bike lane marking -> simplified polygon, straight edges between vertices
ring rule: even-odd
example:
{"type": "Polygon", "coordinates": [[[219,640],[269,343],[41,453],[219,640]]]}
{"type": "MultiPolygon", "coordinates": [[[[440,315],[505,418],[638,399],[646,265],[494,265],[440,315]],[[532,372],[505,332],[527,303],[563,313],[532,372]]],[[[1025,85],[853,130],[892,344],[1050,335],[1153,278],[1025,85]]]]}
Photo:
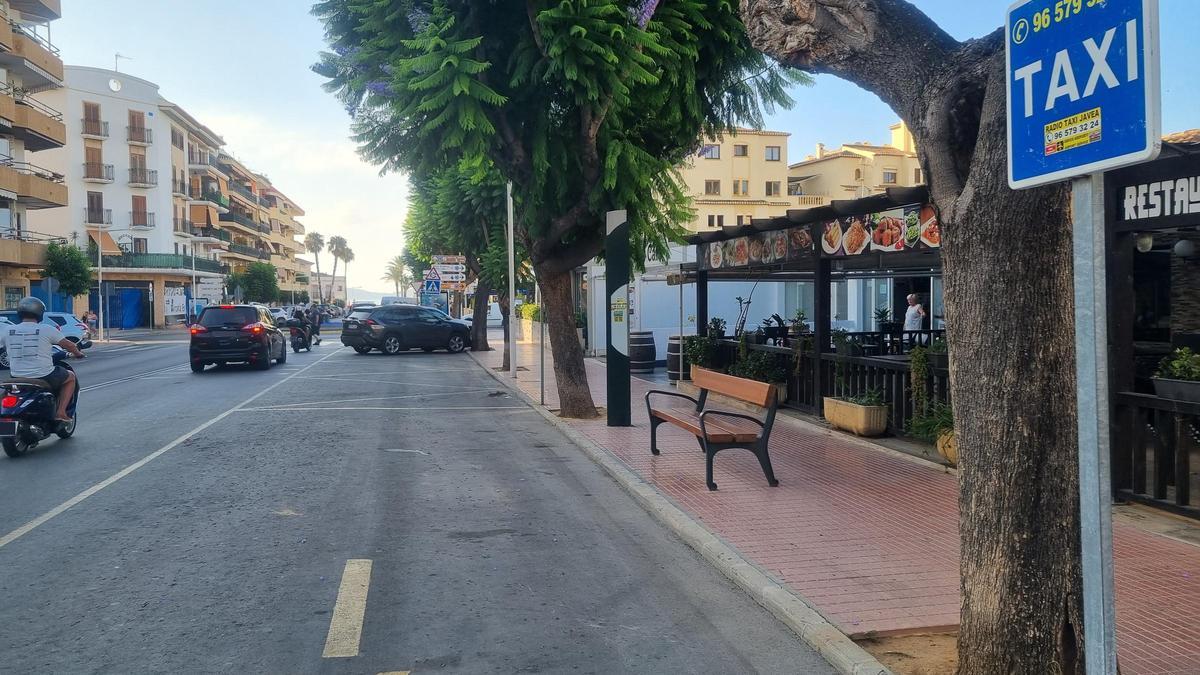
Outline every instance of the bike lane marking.
{"type": "Polygon", "coordinates": [[[214,417],[118,472],[83,491],[23,525],[0,537],[0,550],[8,545],[85,500],[144,466],[150,462],[224,419],[310,368],[341,352],[337,350],[332,352],[302,369],[274,383],[235,406],[214,417]]]}

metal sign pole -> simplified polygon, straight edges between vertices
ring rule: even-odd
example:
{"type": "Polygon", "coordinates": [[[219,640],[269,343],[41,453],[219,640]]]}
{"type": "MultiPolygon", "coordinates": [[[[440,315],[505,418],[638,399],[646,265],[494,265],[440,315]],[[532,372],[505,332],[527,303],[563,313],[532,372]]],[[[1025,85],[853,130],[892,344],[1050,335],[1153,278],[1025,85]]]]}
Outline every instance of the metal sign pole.
{"type": "Polygon", "coordinates": [[[514,211],[512,191],[512,184],[510,180],[507,184],[507,225],[509,308],[508,312],[509,316],[509,338],[507,347],[509,352],[510,377],[517,378],[517,365],[514,329],[515,309],[515,250],[514,227],[514,211]]]}
{"type": "Polygon", "coordinates": [[[1115,613],[1113,589],[1110,456],[1107,351],[1106,261],[1103,174],[1099,173],[1073,180],[1072,199],[1078,437],[1080,511],[1086,669],[1088,673],[1116,674],[1115,613]]]}
{"type": "Polygon", "coordinates": [[[97,338],[101,340],[106,340],[104,299],[103,276],[103,241],[102,236],[103,230],[100,230],[97,236],[98,241],[97,246],[98,255],[97,266],[98,292],[98,334],[97,338]]]}

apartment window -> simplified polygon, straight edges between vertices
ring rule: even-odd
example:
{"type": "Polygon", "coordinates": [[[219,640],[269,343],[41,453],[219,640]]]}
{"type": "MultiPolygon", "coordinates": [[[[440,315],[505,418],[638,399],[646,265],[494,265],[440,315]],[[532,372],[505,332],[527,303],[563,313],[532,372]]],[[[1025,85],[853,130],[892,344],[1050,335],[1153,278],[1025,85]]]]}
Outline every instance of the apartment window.
{"type": "Polygon", "coordinates": [[[708,226],[712,228],[724,227],[724,222],[723,215],[708,215],[708,226]]]}
{"type": "Polygon", "coordinates": [[[746,225],[747,226],[752,224],[753,215],[738,215],[736,218],[737,225],[740,226],[746,225]]]}
{"type": "Polygon", "coordinates": [[[704,144],[699,155],[706,159],[720,159],[720,146],[716,144],[704,144]]]}
{"type": "Polygon", "coordinates": [[[892,168],[885,168],[882,172],[882,179],[884,184],[896,184],[898,173],[896,169],[892,168]]]}
{"type": "Polygon", "coordinates": [[[145,196],[137,195],[132,197],[132,210],[135,215],[135,221],[138,214],[139,215],[144,216],[142,220],[136,222],[145,222],[144,218],[147,212],[147,200],[145,196]]]}
{"type": "Polygon", "coordinates": [[[720,195],[720,180],[705,180],[704,190],[706,195],[720,195]]]}
{"type": "Polygon", "coordinates": [[[147,166],[145,150],[144,148],[138,146],[130,147],[130,155],[129,160],[131,169],[136,169],[144,172],[147,166]]]}
{"type": "Polygon", "coordinates": [[[87,191],[87,223],[103,223],[103,213],[104,209],[103,198],[103,193],[96,191],[87,191]]]}
{"type": "Polygon", "coordinates": [[[172,126],[171,131],[171,135],[172,145],[180,150],[184,149],[184,135],[182,131],[176,127],[172,126]]]}
{"type": "Polygon", "coordinates": [[[148,252],[148,239],[144,238],[133,238],[133,253],[138,254],[144,254],[148,252]]]}
{"type": "Polygon", "coordinates": [[[735,179],[733,182],[733,195],[748,196],[749,194],[749,181],[745,179],[735,179]]]}
{"type": "Polygon", "coordinates": [[[737,157],[748,157],[748,145],[742,144],[734,144],[734,155],[737,157]]]}
{"type": "Polygon", "coordinates": [[[863,177],[863,172],[861,168],[856,168],[854,173],[854,177],[855,181],[862,181],[863,177]]]}
{"type": "Polygon", "coordinates": [[[174,246],[174,253],[179,256],[180,252],[179,247],[179,243],[175,241],[174,246]]]}
{"type": "Polygon", "coordinates": [[[765,185],[766,189],[766,197],[781,196],[781,181],[767,181],[765,185]]]}
{"type": "Polygon", "coordinates": [[[918,185],[923,183],[922,169],[918,167],[918,168],[914,169],[914,184],[918,184],[918,185]]]}
{"type": "Polygon", "coordinates": [[[765,157],[766,161],[781,161],[781,146],[766,146],[765,151],[765,157]]]}

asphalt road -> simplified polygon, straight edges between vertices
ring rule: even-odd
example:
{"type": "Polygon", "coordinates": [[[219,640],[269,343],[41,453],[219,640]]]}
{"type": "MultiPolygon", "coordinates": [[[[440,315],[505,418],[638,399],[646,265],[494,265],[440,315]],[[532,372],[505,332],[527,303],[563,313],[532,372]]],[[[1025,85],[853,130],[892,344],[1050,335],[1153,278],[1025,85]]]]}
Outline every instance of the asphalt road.
{"type": "Polygon", "coordinates": [[[655,522],[555,429],[506,393],[466,355],[411,353],[395,357],[361,356],[327,341],[311,354],[291,354],[287,364],[264,373],[233,367],[192,375],[182,341],[98,346],[77,367],[83,388],[77,436],[67,441],[49,440],[28,456],[0,463],[0,672],[512,673],[517,672],[650,673],[823,673],[832,671],[813,651],[655,522]]]}

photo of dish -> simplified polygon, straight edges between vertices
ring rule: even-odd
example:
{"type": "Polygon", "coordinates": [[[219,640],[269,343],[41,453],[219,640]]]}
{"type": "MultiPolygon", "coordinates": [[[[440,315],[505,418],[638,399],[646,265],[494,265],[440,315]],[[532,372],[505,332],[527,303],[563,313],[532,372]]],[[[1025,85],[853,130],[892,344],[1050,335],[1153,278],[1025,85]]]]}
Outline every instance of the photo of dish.
{"type": "Polygon", "coordinates": [[[854,218],[849,227],[843,235],[843,245],[847,255],[859,255],[866,247],[870,237],[868,230],[860,218],[854,218]]]}
{"type": "Polygon", "coordinates": [[[872,250],[882,250],[893,251],[904,250],[904,235],[905,221],[899,218],[888,216],[881,219],[876,225],[872,235],[872,250]]]}
{"type": "Polygon", "coordinates": [[[941,240],[940,235],[940,225],[937,218],[936,212],[931,205],[926,205],[921,208],[919,213],[920,233],[921,241],[926,245],[933,248],[940,247],[941,240]]]}
{"type": "Polygon", "coordinates": [[[825,253],[831,255],[837,254],[840,250],[842,241],[842,229],[839,221],[835,220],[826,223],[822,240],[822,246],[825,253]]]}
{"type": "Polygon", "coordinates": [[[736,266],[744,266],[748,264],[750,255],[748,242],[746,237],[742,237],[734,240],[733,255],[733,264],[736,266]]]}
{"type": "Polygon", "coordinates": [[[920,232],[920,222],[918,213],[914,210],[905,214],[905,220],[904,241],[907,246],[914,247],[919,238],[920,232]]]}
{"type": "Polygon", "coordinates": [[[749,258],[751,263],[763,262],[763,242],[759,239],[755,238],[749,242],[749,258]]]}
{"type": "Polygon", "coordinates": [[[785,232],[780,231],[773,234],[774,238],[774,246],[775,260],[780,261],[786,259],[788,250],[788,240],[785,232]]]}
{"type": "Polygon", "coordinates": [[[709,243],[709,265],[711,269],[719,269],[721,266],[723,261],[722,248],[720,243],[709,243]]]}
{"type": "Polygon", "coordinates": [[[810,232],[807,227],[799,227],[789,230],[790,243],[793,254],[811,250],[813,246],[810,232]]]}

